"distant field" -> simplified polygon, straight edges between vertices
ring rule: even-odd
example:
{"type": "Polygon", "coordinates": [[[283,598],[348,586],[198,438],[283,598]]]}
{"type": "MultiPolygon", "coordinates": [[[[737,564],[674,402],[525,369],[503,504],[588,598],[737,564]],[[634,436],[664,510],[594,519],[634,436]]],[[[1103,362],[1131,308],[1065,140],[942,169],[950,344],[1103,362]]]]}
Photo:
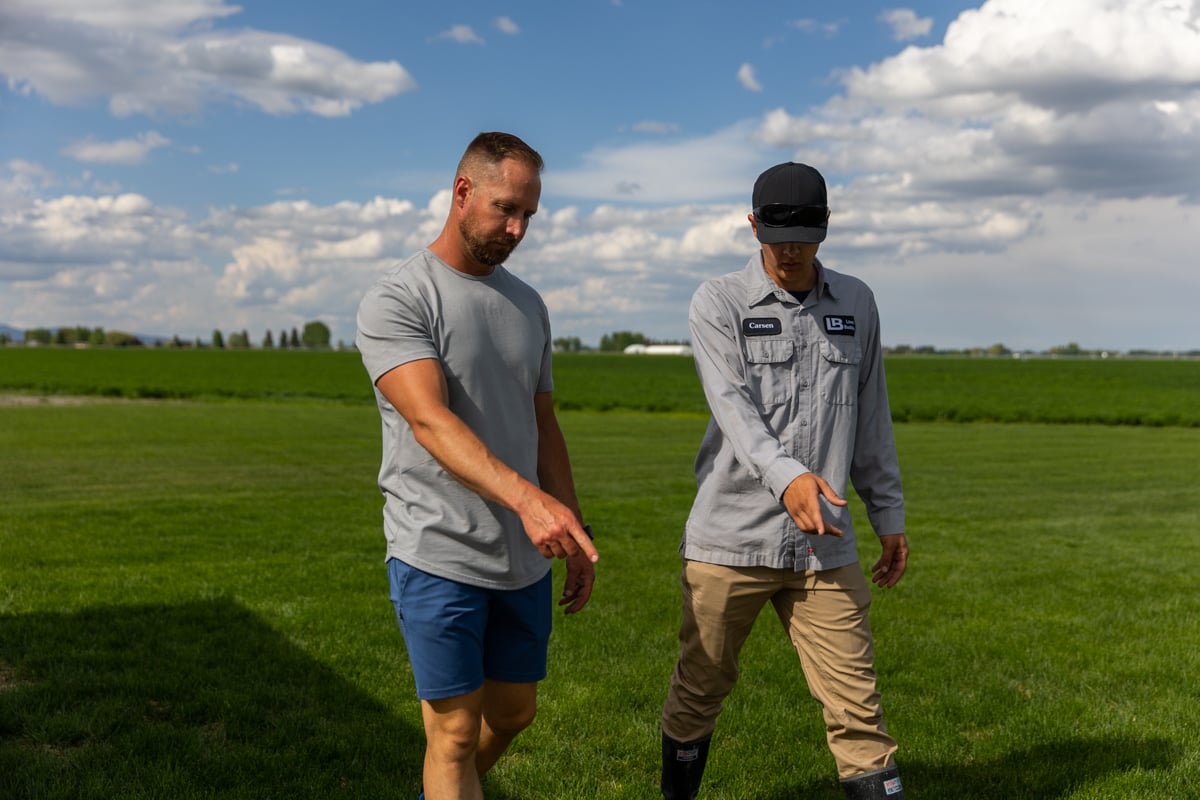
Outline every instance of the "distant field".
{"type": "MultiPolygon", "coordinates": [[[[1117,424],[1200,427],[1200,360],[1147,360],[1001,359],[907,356],[890,358],[886,362],[894,418],[899,421],[970,421],[1117,424]]],[[[0,348],[0,392],[46,395],[76,395],[124,398],[310,400],[371,404],[374,400],[357,352],[108,350],[0,348]]],[[[563,410],[624,410],[705,413],[706,407],[690,357],[641,357],[607,354],[560,354],[555,358],[556,402],[563,410]]]]}

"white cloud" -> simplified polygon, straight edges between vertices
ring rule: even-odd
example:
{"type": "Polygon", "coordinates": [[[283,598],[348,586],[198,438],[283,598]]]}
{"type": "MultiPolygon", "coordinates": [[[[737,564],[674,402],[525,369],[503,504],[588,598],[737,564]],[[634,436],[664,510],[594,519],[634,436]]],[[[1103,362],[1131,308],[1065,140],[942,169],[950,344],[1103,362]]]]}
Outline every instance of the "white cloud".
{"type": "Polygon", "coordinates": [[[497,18],[494,22],[495,27],[503,33],[510,35],[516,35],[520,33],[520,27],[512,20],[507,16],[502,16],[497,18]]]}
{"type": "MultiPolygon", "coordinates": [[[[1200,289],[1200,273],[1177,267],[1194,261],[1200,210],[1176,200],[1097,199],[1087,195],[1056,193],[1037,199],[962,198],[954,202],[908,202],[901,181],[831,182],[832,229],[821,255],[828,265],[866,278],[880,299],[887,343],[954,347],[1002,343],[1014,348],[1042,348],[1075,340],[1089,347],[1188,347],[1178,321],[1200,289]]],[[[331,325],[336,339],[350,340],[358,298],[377,274],[433,239],[444,218],[447,192],[443,189],[421,207],[394,197],[321,206],[301,201],[215,211],[195,221],[140,196],[61,196],[0,214],[0,321],[21,326],[81,323],[146,333],[208,338],[213,328],[250,331],[257,341],[265,328],[289,328],[319,317],[331,325]],[[87,319],[60,319],[64,309],[87,309],[87,319]]],[[[592,343],[611,330],[635,329],[657,338],[684,338],[687,300],[702,279],[739,268],[755,248],[745,216],[749,198],[726,204],[680,202],[643,208],[613,205],[543,209],[508,265],[545,295],[557,335],[577,335],[592,343]]],[[[753,169],[742,168],[739,188],[744,192],[753,169]]]]}
{"type": "Polygon", "coordinates": [[[42,193],[57,185],[58,181],[53,172],[41,165],[23,160],[17,159],[0,164],[0,214],[25,207],[42,193]]]}
{"type": "Polygon", "coordinates": [[[146,197],[134,193],[114,196],[90,196],[67,195],[48,200],[35,200],[29,207],[5,213],[1,219],[6,232],[4,248],[9,253],[21,253],[45,264],[80,262],[100,262],[134,257],[139,248],[151,246],[155,234],[169,236],[178,216],[155,208],[146,197]]]}
{"type": "Polygon", "coordinates": [[[618,319],[622,315],[635,314],[646,310],[649,305],[644,296],[631,295],[624,287],[628,285],[626,278],[600,277],[589,277],[574,285],[546,290],[542,296],[553,319],[573,318],[589,320],[601,327],[618,319]]]}
{"type": "Polygon", "coordinates": [[[97,97],[107,97],[111,114],[122,117],[137,114],[192,114],[211,102],[240,101],[272,114],[310,113],[321,116],[345,116],[367,103],[376,103],[416,87],[412,78],[397,61],[361,63],[335,48],[291,36],[247,29],[234,32],[209,30],[211,23],[241,10],[215,0],[189,0],[167,3],[150,0],[121,0],[100,4],[78,0],[10,0],[0,7],[0,71],[14,92],[40,95],[57,105],[82,104],[97,97]]]}
{"type": "Polygon", "coordinates": [[[154,131],[149,131],[134,138],[107,142],[97,142],[91,136],[71,144],[62,151],[67,155],[81,162],[126,165],[135,165],[143,163],[150,152],[170,144],[170,140],[154,131]]]}
{"type": "Polygon", "coordinates": [[[115,30],[149,30],[173,32],[192,26],[205,26],[221,18],[234,15],[241,11],[240,7],[228,5],[222,0],[174,0],[170,3],[159,0],[107,0],[101,4],[90,0],[5,0],[5,13],[16,19],[41,19],[115,30]]]}
{"type": "Polygon", "coordinates": [[[379,258],[383,254],[384,240],[379,230],[368,230],[360,234],[344,240],[333,242],[317,242],[308,254],[314,259],[328,261],[337,261],[371,259],[379,258]]]}
{"type": "Polygon", "coordinates": [[[218,296],[237,303],[253,300],[259,302],[269,302],[278,300],[282,293],[301,276],[312,277],[311,273],[304,268],[294,245],[289,242],[264,238],[257,238],[247,244],[235,248],[232,253],[233,261],[227,265],[215,288],[218,296]]]}
{"type": "Polygon", "coordinates": [[[887,9],[882,12],[879,19],[891,28],[893,38],[897,41],[908,41],[928,35],[932,28],[933,19],[929,17],[919,18],[912,9],[904,8],[900,9],[887,9]]]}
{"type": "Polygon", "coordinates": [[[474,30],[471,26],[462,24],[455,24],[448,29],[436,35],[433,40],[448,40],[460,44],[477,44],[482,45],[486,43],[474,30]]]}
{"type": "Polygon", "coordinates": [[[600,148],[583,155],[581,167],[564,170],[548,170],[543,177],[544,192],[551,195],[613,201],[631,201],[657,203],[692,202],[748,195],[746,177],[771,164],[762,160],[770,158],[754,140],[755,131],[751,125],[738,125],[704,137],[677,142],[641,142],[622,148],[600,148]]]}
{"type": "Polygon", "coordinates": [[[1062,0],[1049,5],[1024,0],[989,0],[980,9],[967,11],[949,26],[944,42],[936,47],[907,49],[899,55],[867,68],[849,70],[844,81],[851,98],[889,107],[932,101],[944,107],[948,100],[966,101],[983,110],[1017,102],[1072,111],[1142,95],[1146,90],[1187,90],[1200,80],[1200,29],[1189,10],[1193,0],[1062,0]]]}
{"type": "Polygon", "coordinates": [[[739,83],[746,89],[753,92],[761,92],[763,88],[756,78],[754,67],[748,63],[743,63],[739,68],[737,74],[739,83]]]}
{"type": "Polygon", "coordinates": [[[1197,236],[1180,232],[1197,229],[1200,218],[1197,208],[1172,199],[1104,200],[1060,194],[1040,203],[1038,228],[1012,242],[1001,254],[977,250],[941,250],[888,260],[852,255],[834,246],[829,257],[869,281],[881,302],[885,342],[950,347],[1002,343],[1011,348],[1040,350],[1074,341],[1093,349],[1187,350],[1196,348],[1197,326],[1181,323],[1184,304],[1166,298],[1193,298],[1200,294],[1200,274],[1181,265],[1190,264],[1197,236]]]}
{"type": "Polygon", "coordinates": [[[949,28],[944,43],[928,48],[909,47],[897,56],[843,75],[846,92],[815,112],[798,118],[780,110],[764,118],[763,139],[850,174],[881,174],[903,181],[903,192],[917,198],[974,196],[1039,195],[1065,189],[1107,196],[1178,195],[1200,197],[1200,31],[1172,0],[1070,0],[1045,6],[1026,0],[992,0],[978,10],[964,12],[949,28]]]}

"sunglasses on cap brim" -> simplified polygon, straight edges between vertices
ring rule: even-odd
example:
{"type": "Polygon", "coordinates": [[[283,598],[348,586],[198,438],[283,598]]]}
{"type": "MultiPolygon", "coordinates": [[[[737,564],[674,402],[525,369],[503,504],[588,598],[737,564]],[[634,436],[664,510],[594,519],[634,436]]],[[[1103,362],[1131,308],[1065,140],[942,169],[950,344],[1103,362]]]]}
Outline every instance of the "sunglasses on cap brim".
{"type": "Polygon", "coordinates": [[[788,228],[792,227],[821,228],[827,227],[829,214],[829,208],[825,206],[798,206],[776,203],[758,207],[753,210],[754,216],[757,222],[769,228],[788,228]]]}

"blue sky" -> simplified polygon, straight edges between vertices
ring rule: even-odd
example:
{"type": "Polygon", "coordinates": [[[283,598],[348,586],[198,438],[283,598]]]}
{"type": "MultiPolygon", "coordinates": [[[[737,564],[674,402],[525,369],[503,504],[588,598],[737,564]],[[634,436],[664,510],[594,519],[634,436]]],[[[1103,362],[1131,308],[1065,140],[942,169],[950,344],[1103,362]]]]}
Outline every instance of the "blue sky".
{"type": "Polygon", "coordinates": [[[467,141],[481,130],[511,130],[537,148],[547,160],[541,209],[508,265],[546,297],[556,334],[595,344],[605,332],[634,329],[657,339],[685,339],[687,302],[700,280],[740,268],[756,249],[746,218],[752,181],[763,168],[791,159],[817,165],[830,183],[833,218],[821,255],[827,265],[863,277],[876,291],[887,345],[1042,349],[1074,341],[1091,349],[1199,349],[1200,151],[1200,0],[1008,0],[889,3],[713,3],[660,0],[447,3],[173,0],[4,0],[0,15],[0,320],[18,328],[77,324],[189,338],[247,329],[252,340],[320,318],[348,343],[358,299],[374,277],[436,236],[444,217],[453,168],[467,141]]]}

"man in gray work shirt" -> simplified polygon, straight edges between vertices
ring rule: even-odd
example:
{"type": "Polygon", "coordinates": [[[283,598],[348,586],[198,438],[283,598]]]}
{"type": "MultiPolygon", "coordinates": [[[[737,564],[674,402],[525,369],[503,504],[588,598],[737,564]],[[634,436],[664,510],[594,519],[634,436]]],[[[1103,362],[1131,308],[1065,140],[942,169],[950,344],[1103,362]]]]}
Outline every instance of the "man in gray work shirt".
{"type": "Polygon", "coordinates": [[[823,707],[828,742],[844,790],[851,800],[902,800],[903,793],[894,756],[897,746],[886,730],[875,679],[873,644],[868,618],[870,588],[857,557],[854,531],[844,495],[851,480],[882,545],[882,556],[870,569],[879,587],[893,587],[905,573],[908,553],[902,492],[883,368],[878,315],[872,292],[861,280],[827,269],[815,258],[829,220],[826,185],[818,170],[803,164],[783,163],[764,171],[754,186],[749,224],[762,246],[743,270],[705,282],[693,296],[689,317],[695,361],[712,416],[695,461],[698,490],[683,538],[683,607],[679,656],[662,714],[662,793],[667,800],[696,798],[718,715],[738,676],[738,655],[762,607],[770,601],[798,652],[810,692],[823,707]]]}

